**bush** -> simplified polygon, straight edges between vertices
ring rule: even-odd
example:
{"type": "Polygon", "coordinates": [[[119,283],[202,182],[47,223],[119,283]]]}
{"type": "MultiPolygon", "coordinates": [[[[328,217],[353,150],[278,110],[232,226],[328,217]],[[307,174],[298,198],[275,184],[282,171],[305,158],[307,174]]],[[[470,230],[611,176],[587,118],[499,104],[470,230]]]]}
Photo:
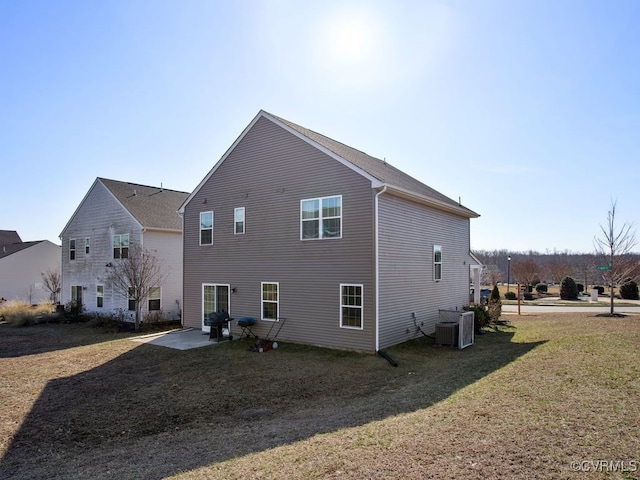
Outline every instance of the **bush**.
{"type": "Polygon", "coordinates": [[[636,300],[640,299],[638,284],[633,280],[629,279],[620,287],[619,292],[622,299],[636,300]]]}
{"type": "Polygon", "coordinates": [[[489,320],[494,322],[500,319],[501,313],[501,309],[502,305],[499,290],[495,284],[488,299],[488,312],[489,320]]]}
{"type": "Polygon", "coordinates": [[[534,294],[530,292],[525,292],[524,295],[524,300],[534,300],[534,294]]]}
{"type": "Polygon", "coordinates": [[[578,291],[577,286],[573,278],[569,277],[565,277],[562,281],[561,285],[560,294],[560,298],[563,300],[574,300],[578,299],[578,291]]]}
{"type": "Polygon", "coordinates": [[[483,305],[472,305],[474,306],[465,307],[465,310],[474,312],[474,328],[477,333],[481,332],[483,328],[489,325],[491,321],[488,311],[487,307],[483,305]]]}
{"type": "Polygon", "coordinates": [[[544,284],[541,283],[536,285],[536,291],[540,294],[549,292],[548,291],[548,286],[545,284],[544,284]]]}
{"type": "Polygon", "coordinates": [[[578,292],[584,292],[585,288],[583,284],[579,283],[576,284],[576,285],[578,292]]]}
{"type": "Polygon", "coordinates": [[[510,300],[516,300],[517,296],[515,292],[511,291],[505,293],[505,299],[510,300]]]}
{"type": "Polygon", "coordinates": [[[599,295],[603,295],[605,290],[606,289],[602,286],[594,286],[593,288],[597,290],[599,295]]]}

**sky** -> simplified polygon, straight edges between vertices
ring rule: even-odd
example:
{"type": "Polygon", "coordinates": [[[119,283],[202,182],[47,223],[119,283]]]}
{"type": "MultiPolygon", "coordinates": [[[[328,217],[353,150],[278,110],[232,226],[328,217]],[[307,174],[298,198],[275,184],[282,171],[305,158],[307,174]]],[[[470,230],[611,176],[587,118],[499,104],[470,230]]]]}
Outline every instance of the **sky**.
{"type": "Polygon", "coordinates": [[[640,27],[640,2],[633,0],[444,0],[440,1],[144,0],[0,0],[0,230],[16,230],[24,241],[49,240],[60,245],[59,235],[97,177],[191,192],[261,109],[323,134],[386,161],[481,215],[470,222],[472,250],[592,252],[612,204],[616,203],[616,222],[636,224],[640,203],[640,27]]]}

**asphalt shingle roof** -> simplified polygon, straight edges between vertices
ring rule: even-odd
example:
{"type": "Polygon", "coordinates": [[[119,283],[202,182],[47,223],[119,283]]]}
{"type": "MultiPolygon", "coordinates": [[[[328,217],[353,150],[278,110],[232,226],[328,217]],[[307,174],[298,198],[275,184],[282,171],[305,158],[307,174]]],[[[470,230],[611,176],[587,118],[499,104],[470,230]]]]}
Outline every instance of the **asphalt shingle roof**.
{"type": "Polygon", "coordinates": [[[107,179],[99,177],[99,180],[137,220],[145,228],[176,230],[182,230],[182,221],[177,211],[189,195],[189,193],[169,189],[107,179]]]}
{"type": "Polygon", "coordinates": [[[407,174],[386,162],[321,134],[274,115],[268,114],[297,132],[349,162],[378,180],[384,184],[401,189],[414,194],[441,202],[457,209],[464,211],[471,216],[477,216],[476,213],[407,174]]]}

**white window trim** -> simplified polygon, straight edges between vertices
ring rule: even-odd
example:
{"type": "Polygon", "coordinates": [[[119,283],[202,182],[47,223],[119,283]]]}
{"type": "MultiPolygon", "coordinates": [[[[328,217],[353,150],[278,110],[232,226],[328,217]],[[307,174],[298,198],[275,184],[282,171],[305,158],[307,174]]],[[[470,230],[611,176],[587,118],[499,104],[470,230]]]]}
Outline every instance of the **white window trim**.
{"type": "Polygon", "coordinates": [[[442,264],[442,245],[433,245],[433,278],[435,282],[441,281],[443,277],[442,264]],[[436,254],[439,250],[440,256],[440,260],[436,262],[436,254]],[[441,266],[440,267],[440,277],[437,276],[437,265],[441,266]]]}
{"type": "Polygon", "coordinates": [[[77,260],[77,239],[73,238],[69,240],[69,261],[73,261],[77,260]],[[71,258],[71,254],[73,251],[73,258],[71,258]],[[73,243],[73,248],[72,246],[73,243]]]}
{"type": "Polygon", "coordinates": [[[339,298],[340,312],[339,316],[340,320],[340,328],[354,330],[364,330],[364,288],[363,284],[341,283],[339,292],[340,296],[339,298]],[[347,305],[343,305],[342,301],[343,293],[343,287],[360,287],[361,296],[360,294],[361,302],[360,306],[347,305]],[[348,307],[359,308],[361,312],[360,321],[360,326],[358,327],[346,325],[343,324],[343,307],[348,307]]]}
{"type": "Polygon", "coordinates": [[[114,260],[120,260],[124,258],[128,258],[129,251],[130,247],[130,236],[127,232],[126,234],[114,234],[112,237],[112,255],[114,260]],[[115,237],[119,237],[119,257],[115,257],[113,253],[116,247],[113,245],[115,237]],[[127,248],[127,257],[123,257],[122,252],[123,254],[123,248],[127,248]],[[126,247],[123,247],[123,237],[126,237],[127,243],[126,247]]]}
{"type": "Polygon", "coordinates": [[[279,282],[261,282],[260,295],[261,296],[260,311],[261,320],[265,321],[278,322],[279,320],[280,310],[279,303],[280,297],[280,293],[279,282]],[[263,291],[264,285],[272,285],[272,284],[276,285],[277,299],[275,302],[268,300],[264,300],[263,291]],[[270,318],[264,318],[264,302],[272,303],[276,303],[277,315],[279,317],[274,319],[270,318]]]}
{"type": "Polygon", "coordinates": [[[307,241],[341,239],[343,231],[343,202],[342,195],[329,195],[331,196],[308,198],[302,199],[300,202],[300,240],[307,241]],[[333,236],[325,237],[323,234],[322,224],[324,218],[322,214],[323,209],[322,204],[323,200],[329,199],[333,198],[340,198],[340,215],[336,217],[326,217],[329,218],[340,218],[340,236],[333,236]],[[311,219],[303,220],[303,203],[309,201],[313,201],[315,200],[319,201],[319,217],[316,219],[311,219]],[[305,221],[317,221],[319,228],[319,236],[316,238],[304,238],[303,233],[303,226],[305,221]]]}
{"type": "Polygon", "coordinates": [[[147,310],[150,311],[160,311],[162,308],[162,287],[160,286],[153,286],[155,287],[150,287],[148,296],[147,301],[147,310]],[[159,306],[158,310],[151,310],[150,307],[149,302],[152,300],[159,300],[159,306]],[[158,298],[156,299],[151,297],[151,293],[152,289],[154,289],[156,288],[158,289],[160,293],[158,298]]]}
{"type": "Polygon", "coordinates": [[[234,209],[234,235],[241,235],[245,234],[246,230],[246,214],[245,207],[238,207],[234,209]],[[238,223],[237,218],[237,214],[242,211],[242,231],[239,232],[237,229],[237,225],[238,223]]]}
{"type": "MultiPolygon", "coordinates": [[[[217,287],[226,287],[229,293],[228,300],[228,309],[227,313],[231,313],[231,285],[222,283],[202,283],[201,296],[201,322],[202,328],[205,328],[204,321],[205,313],[212,313],[205,311],[205,291],[206,287],[213,287],[214,297],[213,302],[217,309],[218,305],[217,291],[217,287]]],[[[207,325],[206,328],[210,328],[207,325]]]]}
{"type": "Polygon", "coordinates": [[[100,284],[96,285],[96,308],[104,308],[104,285],[100,284]],[[98,299],[102,297],[102,306],[98,306],[98,299]]]}
{"type": "Polygon", "coordinates": [[[213,241],[214,225],[215,217],[214,212],[210,210],[211,211],[206,211],[200,212],[199,217],[199,245],[202,246],[213,245],[213,241]],[[211,243],[202,243],[202,234],[203,230],[209,230],[209,228],[205,229],[202,228],[202,214],[208,214],[211,213],[211,228],[210,226],[211,234],[211,243]]]}

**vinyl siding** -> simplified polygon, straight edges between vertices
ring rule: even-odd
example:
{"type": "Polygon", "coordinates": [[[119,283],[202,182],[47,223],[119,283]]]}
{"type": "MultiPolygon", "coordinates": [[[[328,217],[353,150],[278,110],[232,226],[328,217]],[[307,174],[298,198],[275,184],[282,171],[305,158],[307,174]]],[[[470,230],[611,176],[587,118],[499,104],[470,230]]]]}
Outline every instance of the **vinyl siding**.
{"type": "Polygon", "coordinates": [[[141,227],[133,218],[114,198],[100,182],[96,181],[62,234],[62,280],[61,303],[66,305],[71,299],[71,285],[83,286],[83,303],[86,310],[107,313],[120,308],[127,310],[128,303],[126,298],[118,292],[114,292],[107,280],[109,272],[107,264],[114,261],[112,247],[113,235],[130,233],[130,244],[141,244],[141,227]],[[104,285],[104,303],[102,309],[96,306],[96,285],[104,285]],[[69,239],[76,239],[76,260],[69,261],[69,239]],[[90,255],[85,255],[84,238],[90,238],[90,255]]]}
{"type": "Polygon", "coordinates": [[[373,261],[373,193],[369,181],[265,118],[260,118],[184,207],[184,326],[200,328],[202,324],[202,283],[229,284],[237,290],[230,297],[230,313],[232,317],[253,316],[258,320],[254,333],[265,336],[272,323],[261,321],[261,282],[279,282],[280,314],[286,321],[278,337],[282,340],[351,350],[373,350],[375,338],[375,327],[373,261]],[[342,239],[300,240],[300,200],[334,195],[342,195],[342,239]],[[339,327],[340,283],[364,284],[364,330],[343,329],[339,327]],[[214,211],[213,246],[199,246],[199,214],[203,211],[214,211]],[[245,206],[245,234],[234,235],[234,210],[245,206]]]}
{"type": "Polygon", "coordinates": [[[381,194],[379,201],[379,219],[380,317],[380,349],[422,336],[415,323],[427,334],[434,333],[439,309],[460,309],[468,303],[469,269],[469,219],[422,206],[387,194],[381,194]],[[433,245],[442,245],[442,281],[436,282],[433,277],[433,245]],[[416,323],[411,315],[416,312],[416,323]]]}
{"type": "Polygon", "coordinates": [[[66,305],[71,299],[71,285],[83,286],[83,303],[86,311],[109,314],[118,309],[128,310],[128,300],[125,295],[113,289],[108,279],[109,271],[107,264],[114,262],[112,241],[114,235],[129,233],[131,245],[141,245],[155,255],[169,274],[162,287],[161,309],[167,318],[178,319],[180,314],[182,290],[182,281],[181,232],[150,230],[143,234],[142,227],[105,187],[100,181],[96,181],[67,225],[62,236],[62,280],[61,303],[66,305]],[[97,285],[104,286],[103,307],[97,308],[96,289],[97,285]],[[76,239],[76,260],[69,260],[69,239],[76,239]],[[84,246],[84,238],[90,238],[90,253],[86,256],[84,246]]]}
{"type": "Polygon", "coordinates": [[[50,300],[50,293],[44,288],[41,273],[51,270],[60,272],[60,247],[48,241],[43,241],[9,255],[0,258],[0,297],[9,300],[23,300],[33,304],[50,300]]]}

